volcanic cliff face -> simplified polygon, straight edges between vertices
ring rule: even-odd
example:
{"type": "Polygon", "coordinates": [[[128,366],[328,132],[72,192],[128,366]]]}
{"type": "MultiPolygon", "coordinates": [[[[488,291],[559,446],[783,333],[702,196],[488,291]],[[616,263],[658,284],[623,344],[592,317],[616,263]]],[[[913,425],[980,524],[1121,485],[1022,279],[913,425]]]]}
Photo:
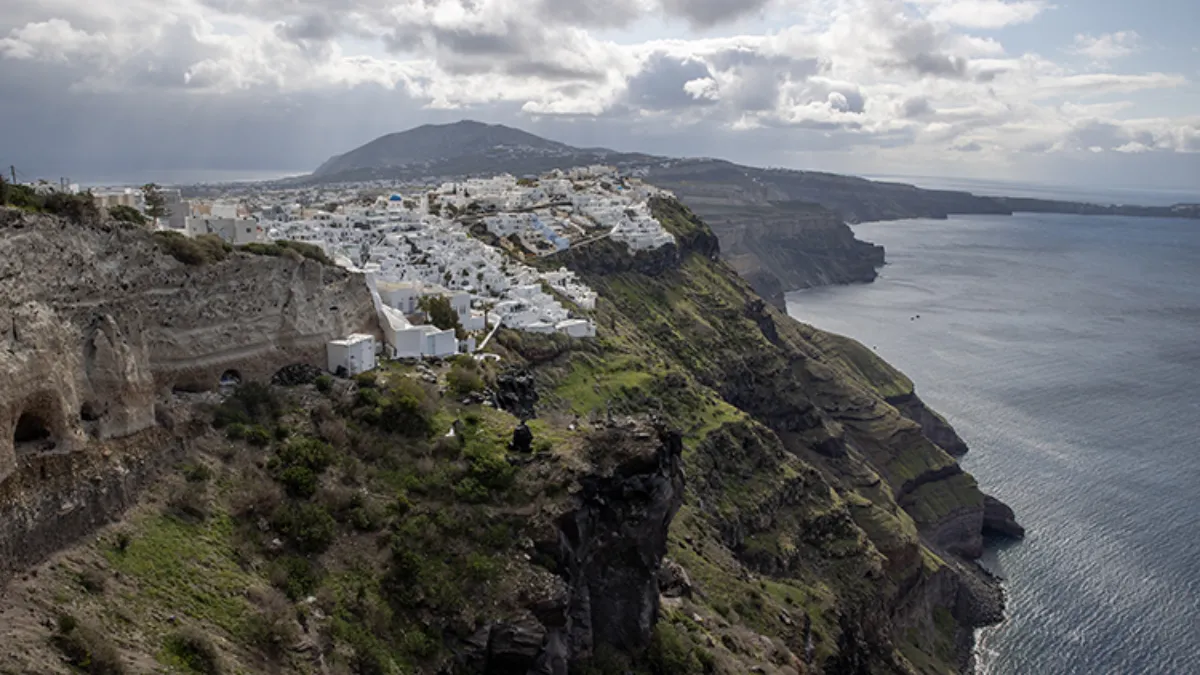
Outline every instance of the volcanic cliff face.
{"type": "Polygon", "coordinates": [[[373,331],[374,313],[369,294],[361,280],[340,270],[313,262],[235,254],[220,264],[190,267],[165,254],[147,232],[118,224],[87,225],[0,208],[0,379],[6,384],[0,392],[0,482],[16,480],[42,456],[82,457],[95,449],[89,442],[126,437],[157,425],[156,409],[173,390],[204,391],[216,389],[223,375],[267,381],[277,369],[292,363],[324,363],[325,342],[353,331],[373,331]]]}
{"type": "Polygon", "coordinates": [[[656,202],[656,214],[679,239],[679,248],[600,269],[596,262],[622,255],[605,244],[561,258],[599,291],[598,322],[603,333],[596,345],[552,353],[534,352],[545,404],[566,406],[579,415],[600,407],[612,414],[649,408],[684,432],[688,496],[671,529],[670,558],[686,572],[693,594],[667,606],[708,626],[740,625],[754,632],[736,639],[718,630],[730,654],[747,668],[766,657],[802,672],[929,672],[957,668],[966,657],[973,627],[1000,619],[1002,602],[998,584],[969,561],[982,553],[984,531],[1012,516],[990,502],[948,452],[965,448],[950,426],[917,399],[909,381],[858,343],[799,324],[761,299],[722,261],[709,227],[676,201],[656,202]],[[751,644],[771,639],[782,652],[769,658],[751,644]]]}

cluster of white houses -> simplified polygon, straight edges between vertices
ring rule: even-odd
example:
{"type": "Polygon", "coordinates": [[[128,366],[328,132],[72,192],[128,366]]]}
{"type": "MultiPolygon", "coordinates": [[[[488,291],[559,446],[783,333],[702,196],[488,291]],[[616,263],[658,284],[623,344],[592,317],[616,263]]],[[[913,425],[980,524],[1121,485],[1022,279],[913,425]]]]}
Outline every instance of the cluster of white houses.
{"type": "Polygon", "coordinates": [[[521,261],[533,256],[546,257],[608,237],[635,250],[649,250],[673,243],[674,239],[651,214],[649,200],[666,193],[604,165],[552,172],[537,179],[519,179],[508,175],[443,184],[435,189],[418,189],[409,194],[355,192],[321,193],[317,198],[338,195],[323,207],[314,207],[312,195],[258,193],[240,201],[170,201],[172,216],[166,225],[192,236],[215,234],[234,245],[277,240],[293,240],[319,245],[337,264],[363,274],[374,299],[385,343],[377,347],[370,336],[356,335],[328,344],[329,370],[352,375],[373,368],[376,351],[389,358],[437,358],[473,352],[487,331],[499,326],[536,333],[560,333],[583,339],[597,335],[594,323],[587,315],[596,306],[597,294],[565,268],[543,273],[521,261]],[[434,295],[447,297],[462,329],[440,329],[431,324],[420,299],[434,295]]]}

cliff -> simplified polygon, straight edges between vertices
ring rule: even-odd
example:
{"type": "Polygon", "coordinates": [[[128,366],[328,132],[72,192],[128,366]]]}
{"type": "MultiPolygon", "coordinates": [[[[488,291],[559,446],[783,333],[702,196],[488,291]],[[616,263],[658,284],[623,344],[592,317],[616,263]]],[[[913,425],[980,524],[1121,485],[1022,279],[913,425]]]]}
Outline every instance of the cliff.
{"type": "Polygon", "coordinates": [[[370,303],[360,279],[317,263],[236,253],[203,266],[182,265],[143,231],[3,213],[5,261],[20,260],[0,274],[15,320],[3,366],[22,384],[4,399],[14,435],[30,415],[44,436],[14,445],[14,468],[0,486],[4,570],[23,570],[56,549],[67,548],[9,584],[10,610],[0,614],[15,672],[66,672],[70,664],[113,663],[111,673],[171,668],[201,672],[449,673],[503,675],[747,673],[951,673],[964,667],[973,628],[1001,618],[999,584],[974,565],[986,530],[1019,534],[1008,507],[986,496],[938,442],[953,446],[953,429],[917,400],[910,381],[855,342],[797,323],[759,297],[724,261],[710,227],[675,200],[659,200],[653,208],[680,244],[637,256],[605,239],[558,257],[600,291],[594,341],[501,330],[496,347],[502,366],[465,359],[439,364],[390,363],[356,380],[280,377],[294,386],[261,386],[282,364],[307,363],[328,334],[369,327],[370,303]],[[210,391],[232,370],[243,382],[231,394],[210,391]],[[79,539],[124,511],[120,523],[79,539]]]}
{"type": "MultiPolygon", "coordinates": [[[[46,473],[45,464],[55,464],[54,475],[74,473],[74,462],[85,467],[103,441],[125,438],[158,426],[161,407],[174,391],[215,390],[224,374],[244,380],[267,380],[280,368],[291,363],[324,363],[325,342],[353,331],[371,329],[374,315],[370,297],[361,281],[337,269],[312,262],[234,254],[222,263],[204,266],[187,265],[166,254],[149,232],[119,223],[87,224],[0,208],[0,378],[7,384],[0,392],[0,484],[30,482],[27,473],[46,473]]],[[[0,570],[10,569],[13,561],[0,559],[0,570]]]]}

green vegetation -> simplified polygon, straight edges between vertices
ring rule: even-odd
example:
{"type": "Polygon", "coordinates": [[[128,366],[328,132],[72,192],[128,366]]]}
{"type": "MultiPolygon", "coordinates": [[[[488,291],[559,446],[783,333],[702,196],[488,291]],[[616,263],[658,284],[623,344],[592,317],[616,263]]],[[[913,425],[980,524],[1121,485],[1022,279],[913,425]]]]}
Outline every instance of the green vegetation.
{"type": "Polygon", "coordinates": [[[35,188],[25,185],[16,185],[0,180],[0,206],[9,206],[37,213],[42,212],[60,216],[74,223],[95,223],[100,221],[101,214],[90,191],[79,194],[71,194],[50,189],[40,192],[35,188]]]}
{"type": "Polygon", "coordinates": [[[278,240],[272,243],[251,243],[240,246],[238,250],[253,254],[274,257],[290,257],[296,259],[310,259],[326,265],[334,265],[333,261],[329,258],[321,247],[316,245],[302,242],[286,240],[278,240]]]}
{"type": "Polygon", "coordinates": [[[63,614],[58,617],[56,632],[52,638],[52,642],[61,652],[68,663],[87,675],[124,675],[126,669],[115,647],[98,629],[90,625],[82,624],[69,614],[63,614]]]}
{"type": "Polygon", "coordinates": [[[168,217],[172,214],[166,205],[166,200],[159,186],[154,183],[148,183],[142,186],[143,199],[146,207],[146,214],[150,219],[155,220],[168,217]]]}
{"type": "Polygon", "coordinates": [[[443,295],[427,295],[420,298],[418,305],[420,309],[428,314],[430,322],[440,330],[455,330],[460,339],[465,338],[466,334],[461,325],[458,315],[451,306],[449,298],[443,295]]]}
{"type": "Polygon", "coordinates": [[[145,216],[139,211],[132,207],[124,205],[117,205],[109,208],[108,213],[111,218],[118,221],[143,226],[149,222],[145,216]]]}
{"type": "Polygon", "coordinates": [[[487,386],[483,376],[483,369],[479,362],[468,356],[464,356],[455,359],[447,376],[447,382],[450,389],[456,396],[463,397],[481,391],[487,386]]]}
{"type": "Polygon", "coordinates": [[[221,675],[225,672],[221,656],[210,638],[204,633],[193,627],[188,627],[169,635],[166,640],[164,650],[167,659],[177,666],[197,675],[221,675]]]}
{"type": "Polygon", "coordinates": [[[224,260],[232,250],[232,246],[216,235],[208,234],[190,238],[178,232],[170,231],[155,231],[154,236],[159,245],[164,251],[184,264],[197,266],[215,263],[224,260]]]}

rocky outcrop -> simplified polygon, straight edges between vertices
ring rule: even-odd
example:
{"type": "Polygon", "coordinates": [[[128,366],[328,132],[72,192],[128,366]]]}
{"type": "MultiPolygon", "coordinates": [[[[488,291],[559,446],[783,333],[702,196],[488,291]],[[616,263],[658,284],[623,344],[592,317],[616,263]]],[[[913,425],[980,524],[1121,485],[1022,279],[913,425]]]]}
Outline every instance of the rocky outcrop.
{"type": "Polygon", "coordinates": [[[984,504],[983,527],[985,533],[1013,539],[1022,539],[1025,534],[1025,529],[1016,520],[1014,512],[1009,506],[992,496],[985,496],[984,504]]]}
{"type": "Polygon", "coordinates": [[[629,654],[639,653],[648,645],[659,614],[659,592],[669,527],[684,498],[681,435],[632,420],[596,431],[588,441],[591,468],[579,478],[579,489],[558,517],[546,522],[545,536],[535,547],[551,558],[560,580],[547,597],[534,604],[529,615],[483,627],[458,651],[459,672],[488,675],[567,675],[571,664],[588,660],[601,645],[629,654]]]}
{"type": "Polygon", "coordinates": [[[966,454],[968,450],[967,445],[948,422],[939,414],[926,406],[916,393],[912,392],[904,395],[890,397],[886,400],[905,416],[920,425],[922,432],[925,436],[952,456],[960,457],[966,454]]]}
{"type": "MultiPolygon", "coordinates": [[[[318,263],[235,253],[222,262],[198,267],[186,265],[164,253],[153,236],[140,228],[114,223],[82,224],[0,208],[0,382],[0,484],[6,491],[0,507],[6,521],[23,520],[34,523],[23,530],[30,539],[12,538],[11,545],[28,552],[45,548],[35,541],[39,526],[53,526],[53,510],[28,507],[42,475],[74,455],[95,452],[103,441],[124,438],[157,426],[163,401],[173,391],[215,390],[224,376],[243,381],[269,381],[278,370],[292,364],[323,365],[326,341],[354,331],[375,331],[373,308],[368,290],[360,277],[318,263]]],[[[96,514],[109,512],[134,492],[124,478],[97,497],[79,496],[80,501],[97,500],[96,514]]]]}

